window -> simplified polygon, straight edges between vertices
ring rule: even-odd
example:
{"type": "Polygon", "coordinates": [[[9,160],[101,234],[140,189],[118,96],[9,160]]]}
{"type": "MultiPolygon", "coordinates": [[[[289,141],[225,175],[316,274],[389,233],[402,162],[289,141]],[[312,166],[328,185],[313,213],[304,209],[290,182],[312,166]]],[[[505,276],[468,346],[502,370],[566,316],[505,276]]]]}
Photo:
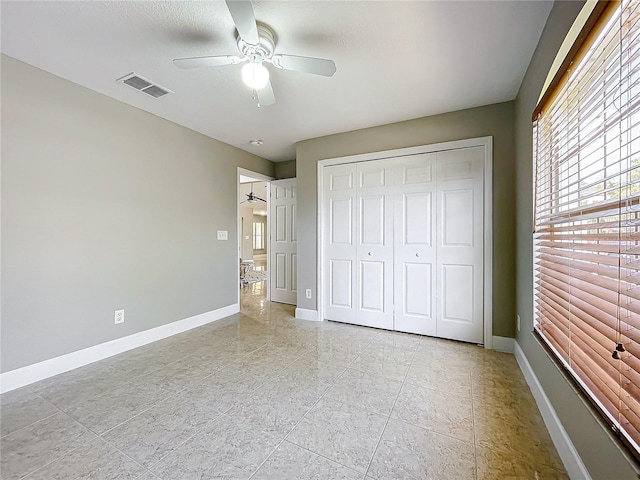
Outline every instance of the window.
{"type": "Polygon", "coordinates": [[[264,237],[265,223],[261,222],[253,222],[253,250],[261,250],[265,249],[264,237]]]}
{"type": "Polygon", "coordinates": [[[534,214],[535,330],[637,456],[640,452],[640,8],[640,0],[626,0],[603,9],[579,49],[574,49],[573,62],[536,110],[534,121],[534,214]]]}

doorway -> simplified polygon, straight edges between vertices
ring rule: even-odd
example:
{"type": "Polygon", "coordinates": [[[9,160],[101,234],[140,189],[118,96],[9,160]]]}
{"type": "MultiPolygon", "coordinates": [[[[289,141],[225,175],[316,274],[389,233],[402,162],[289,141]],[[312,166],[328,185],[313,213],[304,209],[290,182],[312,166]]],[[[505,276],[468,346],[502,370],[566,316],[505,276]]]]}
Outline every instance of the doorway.
{"type": "Polygon", "coordinates": [[[239,292],[239,302],[241,311],[249,312],[261,308],[270,300],[268,276],[269,264],[269,216],[270,178],[260,174],[242,169],[238,169],[238,254],[239,268],[238,272],[239,292]]]}

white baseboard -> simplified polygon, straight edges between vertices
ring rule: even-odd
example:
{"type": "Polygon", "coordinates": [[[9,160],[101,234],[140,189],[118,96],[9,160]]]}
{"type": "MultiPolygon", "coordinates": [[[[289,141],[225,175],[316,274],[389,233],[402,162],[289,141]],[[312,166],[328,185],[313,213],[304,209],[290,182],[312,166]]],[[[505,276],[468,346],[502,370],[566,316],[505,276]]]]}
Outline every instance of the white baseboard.
{"type": "Polygon", "coordinates": [[[571,479],[591,480],[590,475],[556,413],[544,391],[532,368],[517,341],[515,344],[515,357],[536,401],[538,407],[555,446],[571,479]]]}
{"type": "Polygon", "coordinates": [[[492,336],[492,349],[497,351],[509,353],[514,353],[515,343],[516,343],[514,338],[496,336],[492,336]]]}
{"type": "Polygon", "coordinates": [[[239,303],[227,306],[130,335],[27,366],[0,374],[0,393],[4,393],[21,387],[86,365],[141,346],[166,338],[206,324],[229,316],[239,312],[239,303]]]}
{"type": "Polygon", "coordinates": [[[295,317],[299,319],[313,321],[320,321],[317,310],[312,310],[299,308],[295,308],[295,317]]]}

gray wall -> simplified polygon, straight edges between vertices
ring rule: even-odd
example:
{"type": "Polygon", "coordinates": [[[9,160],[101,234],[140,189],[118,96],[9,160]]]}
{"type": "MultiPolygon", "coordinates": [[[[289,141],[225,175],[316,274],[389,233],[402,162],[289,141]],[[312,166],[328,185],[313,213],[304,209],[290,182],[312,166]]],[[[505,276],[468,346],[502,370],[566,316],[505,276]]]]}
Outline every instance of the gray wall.
{"type": "Polygon", "coordinates": [[[7,57],[1,56],[2,109],[1,250],[1,368],[3,372],[235,303],[238,289],[236,172],[239,166],[271,176],[275,173],[272,163],[7,57]],[[114,310],[125,308],[125,324],[114,325],[114,310]],[[228,230],[229,241],[216,241],[216,230],[228,230]]]}
{"type": "Polygon", "coordinates": [[[253,231],[252,227],[253,223],[253,209],[249,207],[240,206],[240,214],[242,226],[241,254],[240,255],[243,261],[253,260],[253,231]]]}
{"type": "Polygon", "coordinates": [[[519,92],[516,102],[517,189],[517,310],[521,317],[521,330],[517,335],[517,340],[590,473],[594,479],[615,480],[638,478],[616,445],[582,400],[551,361],[532,334],[533,327],[532,242],[532,130],[531,117],[548,72],[560,46],[582,6],[582,2],[556,2],[552,10],[519,92]]]}
{"type": "Polygon", "coordinates": [[[493,272],[493,303],[494,307],[493,334],[499,336],[514,337],[515,297],[515,211],[514,128],[514,102],[498,104],[475,108],[303,141],[297,144],[298,232],[298,308],[316,310],[317,214],[317,161],[324,159],[485,136],[493,136],[493,206],[493,249],[494,253],[493,272]],[[313,299],[307,300],[303,294],[307,288],[312,289],[313,299]]]}
{"type": "Polygon", "coordinates": [[[292,161],[278,162],[275,163],[275,179],[281,179],[296,178],[296,160],[290,160],[292,161]]]}

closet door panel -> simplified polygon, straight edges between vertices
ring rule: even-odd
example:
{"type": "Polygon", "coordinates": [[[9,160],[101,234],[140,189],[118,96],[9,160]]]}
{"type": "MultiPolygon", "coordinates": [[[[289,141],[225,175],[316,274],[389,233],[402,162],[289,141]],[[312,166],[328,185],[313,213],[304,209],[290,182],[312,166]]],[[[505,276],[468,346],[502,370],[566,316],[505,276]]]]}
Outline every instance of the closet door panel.
{"type": "Polygon", "coordinates": [[[357,245],[356,198],[356,168],[354,164],[347,164],[327,167],[323,169],[324,198],[323,203],[323,240],[325,248],[325,257],[323,263],[324,273],[324,315],[326,319],[356,324],[357,261],[356,254],[357,245]]]}
{"type": "Polygon", "coordinates": [[[437,152],[437,206],[438,222],[437,245],[437,282],[438,286],[437,307],[437,336],[476,343],[483,343],[483,186],[484,151],[482,147],[437,152]]]}
{"type": "Polygon", "coordinates": [[[357,215],[358,222],[357,237],[358,286],[357,293],[357,322],[362,325],[393,330],[393,164],[393,160],[378,160],[357,164],[357,188],[358,206],[357,215]]]}
{"type": "Polygon", "coordinates": [[[397,159],[395,168],[394,211],[394,277],[395,329],[400,331],[430,335],[436,335],[436,325],[434,305],[435,287],[436,235],[435,184],[435,154],[423,154],[397,159]]]}

